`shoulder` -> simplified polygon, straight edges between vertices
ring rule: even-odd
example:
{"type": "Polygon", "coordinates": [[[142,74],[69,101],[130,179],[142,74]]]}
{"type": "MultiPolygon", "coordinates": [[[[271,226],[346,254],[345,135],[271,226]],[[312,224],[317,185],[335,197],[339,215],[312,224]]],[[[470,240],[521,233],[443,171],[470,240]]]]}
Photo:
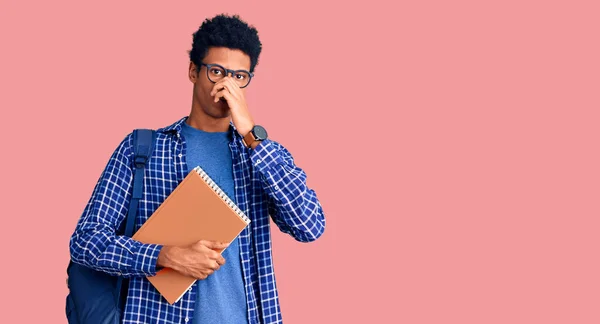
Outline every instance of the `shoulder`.
{"type": "Polygon", "coordinates": [[[127,163],[133,158],[133,131],[132,131],[121,137],[121,139],[113,153],[113,158],[118,158],[116,159],[122,160],[127,163]]]}
{"type": "MultiPolygon", "coordinates": [[[[134,156],[135,152],[135,146],[137,140],[137,145],[142,146],[146,144],[150,144],[153,148],[153,150],[157,150],[158,142],[164,142],[165,140],[172,139],[173,135],[156,130],[152,130],[153,132],[153,136],[150,143],[142,141],[142,139],[137,137],[141,136],[141,132],[139,132],[135,135],[136,131],[135,129],[124,135],[116,150],[126,158],[132,160],[134,156]]],[[[137,131],[142,131],[140,129],[137,131]]]]}

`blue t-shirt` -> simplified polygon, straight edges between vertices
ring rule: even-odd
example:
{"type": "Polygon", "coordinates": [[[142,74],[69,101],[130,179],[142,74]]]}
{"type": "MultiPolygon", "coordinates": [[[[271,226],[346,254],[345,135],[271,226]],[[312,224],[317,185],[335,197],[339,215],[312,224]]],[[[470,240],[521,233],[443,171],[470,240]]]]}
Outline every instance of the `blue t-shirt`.
{"type": "MultiPolygon", "coordinates": [[[[248,323],[247,316],[247,304],[241,264],[239,241],[238,236],[222,254],[227,262],[206,279],[196,281],[197,295],[193,323],[201,324],[238,323],[248,323]]],[[[188,172],[198,165],[204,170],[235,203],[233,172],[232,158],[229,146],[230,140],[228,132],[206,132],[192,127],[183,122],[182,134],[186,141],[186,160],[188,168],[188,172]]]]}

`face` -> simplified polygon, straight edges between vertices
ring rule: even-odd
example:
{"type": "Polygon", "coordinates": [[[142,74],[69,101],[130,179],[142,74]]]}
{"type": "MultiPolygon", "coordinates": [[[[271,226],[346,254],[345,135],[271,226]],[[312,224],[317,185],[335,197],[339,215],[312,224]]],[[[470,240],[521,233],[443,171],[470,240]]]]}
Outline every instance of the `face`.
{"type": "MultiPolygon", "coordinates": [[[[214,103],[214,97],[210,95],[215,84],[207,76],[207,66],[201,66],[198,72],[196,65],[190,62],[189,71],[189,79],[194,84],[193,89],[193,101],[192,108],[198,113],[204,114],[215,119],[222,119],[230,116],[230,110],[225,100],[214,103]]],[[[219,47],[214,47],[209,49],[202,63],[209,64],[218,64],[227,69],[234,70],[244,70],[249,71],[251,62],[250,57],[242,51],[219,47]]],[[[245,93],[246,88],[240,89],[245,93]]],[[[233,76],[228,75],[229,79],[233,76]]]]}

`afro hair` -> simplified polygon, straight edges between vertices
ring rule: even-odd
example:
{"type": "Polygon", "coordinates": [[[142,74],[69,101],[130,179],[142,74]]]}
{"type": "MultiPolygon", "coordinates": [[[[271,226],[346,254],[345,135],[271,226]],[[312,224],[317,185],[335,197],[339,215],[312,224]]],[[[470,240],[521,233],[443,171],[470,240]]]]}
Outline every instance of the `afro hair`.
{"type": "Polygon", "coordinates": [[[210,47],[223,47],[240,50],[249,56],[251,60],[250,72],[253,72],[258,63],[258,59],[262,49],[262,45],[259,39],[257,30],[240,19],[238,15],[229,16],[224,14],[220,14],[210,19],[206,19],[199,28],[193,35],[193,39],[192,48],[189,52],[190,60],[198,67],[206,55],[210,47]]]}

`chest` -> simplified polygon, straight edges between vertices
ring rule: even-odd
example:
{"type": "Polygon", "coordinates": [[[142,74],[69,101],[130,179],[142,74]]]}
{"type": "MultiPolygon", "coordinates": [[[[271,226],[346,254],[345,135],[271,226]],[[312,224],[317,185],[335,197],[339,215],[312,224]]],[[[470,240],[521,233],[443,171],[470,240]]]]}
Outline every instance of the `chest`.
{"type": "Polygon", "coordinates": [[[140,202],[140,210],[136,223],[139,227],[144,223],[185,177],[194,166],[199,165],[221,180],[219,184],[239,206],[243,210],[248,213],[247,195],[251,187],[251,171],[248,159],[247,152],[238,149],[233,142],[225,147],[221,145],[215,153],[209,149],[205,149],[188,145],[182,136],[178,137],[174,135],[168,136],[158,136],[155,146],[155,150],[148,163],[144,181],[144,197],[140,202]]]}

